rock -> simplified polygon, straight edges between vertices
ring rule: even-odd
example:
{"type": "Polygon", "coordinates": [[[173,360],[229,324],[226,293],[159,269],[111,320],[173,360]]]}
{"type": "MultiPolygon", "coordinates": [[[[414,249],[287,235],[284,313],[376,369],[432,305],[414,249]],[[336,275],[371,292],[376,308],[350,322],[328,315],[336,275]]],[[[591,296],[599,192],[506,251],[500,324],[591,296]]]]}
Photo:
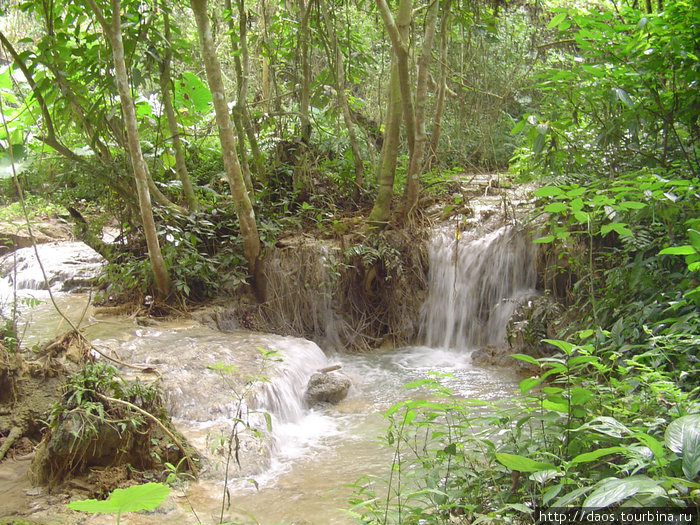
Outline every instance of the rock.
{"type": "MultiPolygon", "coordinates": [[[[17,223],[4,221],[0,223],[0,256],[20,248],[24,248],[32,246],[31,238],[24,223],[17,223]]],[[[70,226],[59,223],[43,222],[32,225],[32,230],[36,243],[40,244],[64,240],[72,239],[72,234],[70,226]]]]}
{"type": "Polygon", "coordinates": [[[336,404],[345,398],[351,385],[351,381],[348,377],[341,373],[335,371],[330,373],[315,373],[310,378],[304,398],[307,404],[311,406],[325,403],[336,404]]]}

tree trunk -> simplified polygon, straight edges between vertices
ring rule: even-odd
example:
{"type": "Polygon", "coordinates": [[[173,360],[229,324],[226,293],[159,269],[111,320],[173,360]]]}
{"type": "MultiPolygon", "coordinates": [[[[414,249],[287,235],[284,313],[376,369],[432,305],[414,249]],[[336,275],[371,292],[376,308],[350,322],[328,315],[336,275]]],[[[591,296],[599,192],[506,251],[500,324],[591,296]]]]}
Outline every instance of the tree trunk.
{"type": "Polygon", "coordinates": [[[379,187],[369,219],[372,224],[379,226],[386,226],[389,221],[391,210],[391,202],[393,195],[393,188],[396,164],[398,154],[400,129],[402,114],[401,97],[397,64],[394,58],[391,72],[385,126],[385,133],[380,157],[378,173],[379,187]]]}
{"type": "Polygon", "coordinates": [[[434,1],[428,7],[425,20],[425,33],[418,63],[418,70],[415,103],[414,131],[415,135],[413,150],[410,157],[404,196],[403,218],[407,218],[411,215],[417,203],[420,187],[420,175],[422,170],[425,146],[427,140],[426,125],[426,111],[427,89],[432,48],[435,35],[438,6],[438,2],[434,1]]]}
{"type": "Polygon", "coordinates": [[[128,146],[136,183],[141,219],[147,244],[150,261],[153,273],[157,296],[162,299],[169,295],[171,288],[171,284],[158,240],[148,187],[149,174],[147,165],[143,157],[140,144],[135,109],[130,92],[121,33],[120,0],[111,0],[112,19],[110,24],[105,18],[94,0],[87,0],[88,4],[97,17],[111,44],[116,79],[127,136],[128,146]]]}
{"type": "Polygon", "coordinates": [[[320,1],[320,5],[332,51],[335,55],[335,75],[338,103],[341,107],[353,155],[355,174],[355,186],[352,197],[354,201],[358,201],[360,197],[360,191],[364,182],[364,168],[363,161],[354,125],[345,91],[345,73],[343,55],[337,40],[335,30],[330,18],[325,1],[320,1]]]}
{"type": "Polygon", "coordinates": [[[217,57],[207,12],[207,0],[189,0],[195,16],[206,73],[210,90],[212,95],[225,169],[236,212],[239,220],[245,255],[253,281],[253,286],[258,299],[264,299],[264,289],[262,277],[262,263],[260,259],[261,247],[253,209],[247,193],[237,154],[236,142],[226,100],[220,65],[217,57]]]}
{"type": "MultiPolygon", "coordinates": [[[[253,183],[249,165],[247,148],[245,142],[245,134],[243,122],[243,114],[245,110],[246,82],[241,57],[243,52],[241,48],[247,49],[246,45],[239,46],[234,23],[231,0],[225,0],[225,9],[227,13],[227,24],[229,32],[232,50],[237,86],[238,88],[236,98],[232,111],[233,122],[236,130],[236,135],[238,140],[237,144],[242,172],[245,184],[251,198],[253,195],[253,183]]],[[[238,38],[242,38],[239,33],[238,38]]],[[[245,9],[242,14],[245,15],[245,9]]]]}
{"type": "Polygon", "coordinates": [[[171,66],[172,52],[170,42],[171,37],[169,16],[166,10],[163,10],[164,26],[164,34],[166,42],[166,47],[160,72],[160,85],[163,105],[165,112],[175,157],[175,169],[182,184],[183,191],[188,208],[192,211],[197,211],[199,207],[199,203],[194,191],[185,162],[182,145],[180,140],[177,121],[170,94],[171,80],[171,66]]]}
{"type": "Polygon", "coordinates": [[[417,202],[420,185],[419,177],[422,166],[426,140],[425,121],[425,111],[428,73],[437,17],[437,1],[428,6],[425,22],[425,32],[419,64],[414,108],[410,82],[408,32],[412,17],[412,0],[400,0],[396,22],[385,0],[376,0],[377,6],[392,43],[392,48],[397,61],[402,106],[409,150],[409,162],[402,214],[405,220],[411,215],[417,202]]]}
{"type": "Polygon", "coordinates": [[[309,29],[310,1],[301,0],[297,0],[298,14],[299,18],[298,49],[301,73],[299,92],[299,109],[301,129],[300,137],[303,142],[308,145],[310,140],[312,130],[309,115],[311,73],[309,55],[310,48],[309,43],[310,38],[309,29]]]}
{"type": "MultiPolygon", "coordinates": [[[[234,108],[234,115],[239,141],[243,143],[243,137],[247,136],[253,161],[252,166],[255,174],[259,180],[265,180],[264,163],[264,158],[260,150],[247,107],[249,68],[249,58],[247,36],[247,25],[248,21],[245,0],[237,0],[237,5],[239,18],[238,41],[234,38],[235,28],[232,15],[228,18],[238,90],[237,99],[234,108]]],[[[231,0],[225,0],[225,7],[232,14],[231,0]]]]}
{"type": "Polygon", "coordinates": [[[451,4],[451,0],[444,0],[440,31],[440,73],[436,105],[433,121],[430,144],[428,151],[428,158],[426,164],[429,170],[437,159],[441,129],[442,118],[444,110],[444,104],[447,88],[447,57],[448,27],[450,15],[451,4]]]}

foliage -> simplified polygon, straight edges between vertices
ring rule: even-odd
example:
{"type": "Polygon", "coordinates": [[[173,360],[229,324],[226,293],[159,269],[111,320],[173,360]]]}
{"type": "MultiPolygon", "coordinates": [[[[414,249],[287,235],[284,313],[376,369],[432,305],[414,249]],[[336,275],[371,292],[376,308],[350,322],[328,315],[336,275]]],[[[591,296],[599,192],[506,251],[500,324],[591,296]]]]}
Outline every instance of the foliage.
{"type": "Polygon", "coordinates": [[[50,428],[55,429],[65,417],[74,417],[82,423],[71,430],[76,440],[81,441],[95,436],[99,429],[99,425],[107,420],[122,430],[141,427],[144,423],[142,416],[135,414],[123,414],[117,409],[110,413],[111,408],[105,401],[103,396],[124,400],[136,405],[147,411],[153,411],[157,406],[162,405],[159,391],[156,387],[144,385],[138,381],[131,383],[124,380],[113,366],[98,362],[87,362],[83,368],[69,377],[65,386],[61,402],[55,404],[49,415],[48,424],[50,428]]]}
{"type": "Polygon", "coordinates": [[[117,514],[117,524],[119,524],[122,513],[155,509],[168,496],[170,489],[167,485],[149,482],[145,484],[132,486],[125,489],[115,489],[106,500],[98,500],[90,499],[78,501],[74,501],[67,504],[68,509],[92,513],[117,514]]]}
{"type": "Polygon", "coordinates": [[[700,16],[691,1],[667,2],[662,11],[652,14],[622,5],[618,14],[608,10],[561,9],[548,25],[558,30],[557,38],[569,44],[555,52],[557,64],[539,76],[539,81],[533,88],[543,100],[540,111],[526,114],[513,129],[513,134],[523,130],[530,145],[522,147],[516,155],[516,169],[536,165],[555,173],[596,173],[612,177],[643,168],[661,168],[698,175],[698,112],[696,80],[700,71],[700,62],[696,53],[696,36],[694,32],[700,16]]]}
{"type": "MultiPolygon", "coordinates": [[[[543,273],[566,273],[569,277],[566,289],[549,289],[550,295],[565,304],[561,336],[542,340],[550,352],[545,356],[512,355],[540,372],[521,381],[518,396],[501,406],[453,398],[436,377],[414,385],[430,388],[428,400],[403,402],[386,411],[390,426],[383,442],[395,452],[389,478],[357,481],[351,514],[361,523],[449,523],[457,519],[477,523],[516,523],[534,521],[533,509],[546,507],[695,506],[698,498],[700,398],[697,376],[700,330],[698,274],[700,258],[700,231],[698,191],[697,66],[694,31],[699,15],[690,2],[672,2],[653,15],[622,5],[617,12],[576,8],[556,10],[549,24],[550,35],[560,39],[550,53],[550,63],[560,62],[541,75],[534,90],[540,107],[524,116],[512,131],[525,141],[513,159],[513,169],[527,179],[545,176],[544,184],[534,192],[537,208],[532,223],[549,265],[543,273]]],[[[523,334],[534,347],[544,331],[523,334]]],[[[562,307],[542,311],[558,317],[562,307]]]]}
{"type": "Polygon", "coordinates": [[[675,372],[655,369],[652,364],[663,353],[650,351],[612,364],[609,354],[598,355],[593,344],[573,344],[560,340],[548,340],[559,352],[549,357],[513,356],[540,367],[541,373],[520,382],[520,396],[499,406],[476,400],[455,398],[437,376],[405,386],[428,388],[429,400],[400,402],[384,414],[391,422],[382,443],[394,450],[394,460],[389,477],[357,480],[350,513],[361,523],[451,523],[456,516],[474,523],[528,523],[533,509],[572,505],[603,508],[628,502],[649,506],[692,506],[700,488],[697,482],[700,452],[696,444],[700,427],[700,408],[696,393],[683,392],[674,384],[675,372]],[[659,411],[658,399],[669,409],[659,411]]]}

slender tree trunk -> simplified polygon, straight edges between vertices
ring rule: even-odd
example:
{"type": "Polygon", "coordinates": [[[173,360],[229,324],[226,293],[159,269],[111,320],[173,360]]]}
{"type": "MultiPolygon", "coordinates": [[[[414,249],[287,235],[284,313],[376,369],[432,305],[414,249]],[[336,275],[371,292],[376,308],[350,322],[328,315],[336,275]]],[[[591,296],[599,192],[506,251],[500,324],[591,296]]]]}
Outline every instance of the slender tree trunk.
{"type": "Polygon", "coordinates": [[[225,0],[225,9],[228,13],[226,22],[227,22],[232,48],[235,74],[238,89],[235,102],[232,111],[233,122],[236,130],[237,144],[242,172],[245,184],[251,198],[253,194],[253,183],[248,160],[248,154],[245,139],[245,134],[243,122],[243,114],[245,110],[245,87],[246,81],[244,77],[242,62],[241,57],[242,52],[238,42],[241,35],[236,32],[233,16],[233,12],[231,0],[225,0]]]}
{"type": "Polygon", "coordinates": [[[426,140],[425,113],[428,73],[437,17],[437,1],[432,2],[428,7],[425,23],[425,33],[420,57],[414,108],[410,82],[408,34],[412,16],[412,0],[400,0],[396,22],[385,0],[376,0],[377,6],[392,43],[392,47],[397,61],[402,106],[409,150],[409,162],[402,215],[404,219],[411,215],[417,202],[420,185],[419,177],[422,166],[426,140]]]}
{"type": "Polygon", "coordinates": [[[300,136],[302,141],[308,145],[311,135],[311,125],[309,115],[311,72],[309,56],[310,48],[309,41],[310,39],[309,30],[310,0],[297,0],[297,4],[299,20],[298,43],[298,49],[301,73],[299,92],[299,107],[301,130],[300,136]]]}
{"type": "Polygon", "coordinates": [[[130,92],[121,33],[120,0],[111,0],[111,8],[112,12],[111,23],[105,19],[100,9],[93,0],[86,1],[98,19],[111,44],[116,79],[127,136],[129,151],[135,178],[140,210],[141,220],[144,230],[151,266],[153,271],[156,293],[159,298],[165,298],[170,293],[171,284],[158,240],[148,187],[149,174],[147,165],[143,157],[140,144],[135,109],[130,92]]]}
{"type": "MultiPolygon", "coordinates": [[[[235,123],[239,137],[239,142],[243,143],[243,137],[247,136],[255,174],[259,180],[265,180],[264,163],[264,158],[260,150],[247,107],[249,68],[249,57],[247,37],[247,24],[248,18],[245,4],[245,0],[237,0],[237,5],[239,22],[238,31],[238,42],[234,37],[235,27],[232,15],[228,18],[229,28],[233,52],[238,91],[236,103],[234,110],[235,123]]],[[[226,0],[225,5],[227,10],[232,13],[231,0],[226,0]]]]}
{"type": "Polygon", "coordinates": [[[434,0],[428,7],[425,20],[425,33],[418,63],[418,70],[415,103],[414,131],[415,135],[413,152],[410,157],[404,196],[403,216],[406,218],[411,215],[417,203],[420,187],[420,175],[422,170],[425,146],[427,140],[426,125],[426,112],[427,88],[432,49],[435,35],[438,6],[438,0],[434,0]]]}
{"type": "Polygon", "coordinates": [[[344,66],[343,55],[337,40],[335,29],[331,21],[325,1],[320,1],[320,5],[332,51],[335,55],[335,75],[338,103],[342,109],[343,117],[347,130],[352,151],[355,171],[355,186],[353,194],[353,200],[358,201],[360,197],[360,191],[364,182],[364,164],[357,137],[346,94],[345,79],[345,70],[344,66]]]}
{"type": "Polygon", "coordinates": [[[246,189],[237,155],[237,149],[232,124],[227,105],[220,64],[217,57],[207,12],[207,0],[190,0],[191,6],[195,16],[204,63],[210,90],[212,95],[225,169],[239,222],[245,255],[253,281],[253,287],[259,299],[263,300],[264,294],[260,241],[255,219],[255,215],[246,189]]]}
{"type": "Polygon", "coordinates": [[[166,42],[166,47],[160,72],[160,85],[163,105],[165,112],[175,157],[175,168],[182,185],[183,191],[188,208],[192,211],[196,211],[199,207],[199,203],[194,191],[185,162],[182,145],[180,140],[177,121],[170,94],[171,84],[171,68],[172,52],[170,43],[171,37],[169,16],[166,10],[163,10],[164,28],[164,34],[166,42]]]}
{"type": "MultiPolygon", "coordinates": [[[[263,109],[266,113],[270,113],[270,90],[269,67],[269,59],[266,53],[261,53],[261,83],[262,101],[263,109]]],[[[262,42],[268,41],[268,21],[267,8],[265,0],[260,0],[259,9],[259,14],[261,21],[262,42]]]]}
{"type": "Polygon", "coordinates": [[[392,64],[386,115],[384,138],[380,157],[378,173],[379,187],[369,219],[372,224],[379,226],[384,226],[388,224],[391,212],[391,203],[393,195],[393,188],[398,151],[402,113],[401,96],[399,82],[398,69],[395,58],[392,64]]]}
{"type": "Polygon", "coordinates": [[[440,28],[440,72],[437,97],[435,112],[433,118],[431,137],[428,153],[429,156],[426,165],[430,168],[437,159],[441,129],[442,118],[444,110],[444,104],[447,88],[447,54],[448,32],[451,4],[451,0],[444,0],[442,16],[440,28]]]}

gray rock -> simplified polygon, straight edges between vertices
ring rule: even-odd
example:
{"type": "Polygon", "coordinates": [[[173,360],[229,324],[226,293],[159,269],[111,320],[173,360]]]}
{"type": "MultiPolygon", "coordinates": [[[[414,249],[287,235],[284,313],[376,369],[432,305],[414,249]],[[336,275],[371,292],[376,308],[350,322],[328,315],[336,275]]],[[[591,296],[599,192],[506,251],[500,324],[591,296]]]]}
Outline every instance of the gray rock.
{"type": "Polygon", "coordinates": [[[315,373],[310,378],[304,398],[307,404],[311,406],[325,403],[336,404],[345,398],[351,385],[351,381],[348,377],[341,373],[334,371],[329,373],[315,373]]]}

